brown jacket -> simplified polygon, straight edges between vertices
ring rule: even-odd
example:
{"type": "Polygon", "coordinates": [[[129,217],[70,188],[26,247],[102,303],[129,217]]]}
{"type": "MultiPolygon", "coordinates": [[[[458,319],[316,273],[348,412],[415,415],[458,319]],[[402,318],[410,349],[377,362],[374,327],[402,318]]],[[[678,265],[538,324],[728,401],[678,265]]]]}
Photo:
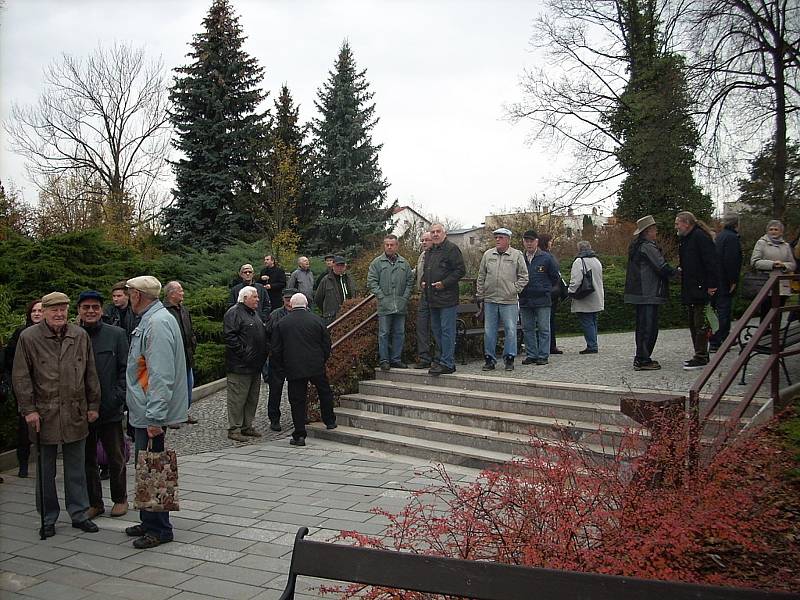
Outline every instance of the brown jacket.
{"type": "Polygon", "coordinates": [[[41,419],[41,444],[71,443],[86,438],[88,434],[87,411],[99,411],[101,394],[94,358],[88,334],[82,328],[68,323],[62,340],[43,321],[24,330],[20,336],[14,360],[12,380],[20,411],[23,415],[38,412],[41,419]]]}

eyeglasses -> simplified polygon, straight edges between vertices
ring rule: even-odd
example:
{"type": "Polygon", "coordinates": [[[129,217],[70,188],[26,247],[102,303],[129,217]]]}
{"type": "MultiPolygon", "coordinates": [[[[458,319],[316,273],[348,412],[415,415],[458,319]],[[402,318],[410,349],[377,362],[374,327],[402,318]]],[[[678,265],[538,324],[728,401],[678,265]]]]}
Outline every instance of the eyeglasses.
{"type": "Polygon", "coordinates": [[[102,307],[98,304],[86,304],[84,303],[79,306],[79,310],[90,311],[100,311],[102,307]]]}

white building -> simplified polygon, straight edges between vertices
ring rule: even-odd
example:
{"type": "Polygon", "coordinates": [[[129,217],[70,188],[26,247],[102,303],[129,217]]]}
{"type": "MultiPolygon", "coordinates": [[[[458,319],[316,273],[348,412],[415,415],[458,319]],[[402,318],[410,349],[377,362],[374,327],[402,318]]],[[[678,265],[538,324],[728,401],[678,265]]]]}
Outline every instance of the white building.
{"type": "Polygon", "coordinates": [[[391,233],[400,237],[410,233],[415,240],[418,239],[422,232],[430,228],[432,223],[429,220],[409,206],[397,206],[391,215],[392,225],[391,233]]]}

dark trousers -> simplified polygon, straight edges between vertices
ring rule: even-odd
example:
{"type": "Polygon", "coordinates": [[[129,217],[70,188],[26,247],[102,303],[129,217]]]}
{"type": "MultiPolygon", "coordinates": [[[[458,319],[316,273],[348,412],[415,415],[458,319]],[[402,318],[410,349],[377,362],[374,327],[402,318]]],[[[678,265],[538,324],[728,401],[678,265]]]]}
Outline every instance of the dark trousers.
{"type": "Polygon", "coordinates": [[[652,360],[651,356],[655,347],[659,332],[658,319],[658,313],[659,305],[655,304],[637,304],[635,307],[635,331],[636,353],[634,360],[634,365],[641,365],[650,363],[652,360]]]}
{"type": "Polygon", "coordinates": [[[731,294],[722,294],[718,291],[712,298],[712,305],[717,315],[719,323],[719,329],[710,337],[710,344],[716,347],[720,346],[727,337],[730,332],[732,317],[732,310],[733,298],[731,294]]]}
{"type": "Polygon", "coordinates": [[[690,334],[692,338],[694,350],[694,359],[708,362],[709,357],[708,348],[708,328],[705,318],[705,304],[691,304],[687,306],[687,312],[690,334]]]}
{"type": "MultiPolygon", "coordinates": [[[[155,512],[140,510],[140,521],[146,532],[153,535],[162,541],[173,540],[173,529],[169,519],[169,512],[155,512]]],[[[138,460],[138,451],[147,449],[148,441],[147,428],[134,428],[135,436],[135,442],[136,460],[138,460]]],[[[165,432],[160,435],[152,438],[152,451],[160,452],[164,450],[165,440],[165,432]]]]}
{"type": "Polygon", "coordinates": [[[555,318],[557,309],[560,303],[560,301],[557,297],[553,297],[551,306],[550,317],[550,353],[552,354],[557,348],[556,331],[556,323],[555,318]]]}
{"type": "MultiPolygon", "coordinates": [[[[61,444],[64,475],[64,490],[66,507],[72,521],[76,523],[86,520],[86,511],[89,507],[83,463],[85,438],[78,441],[61,444]]],[[[56,465],[58,445],[43,444],[39,447],[42,463],[42,473],[37,473],[37,487],[36,502],[37,510],[42,511],[38,491],[39,487],[38,478],[42,480],[45,525],[54,525],[60,513],[59,500],[56,489],[56,465]]]]}
{"type": "Polygon", "coordinates": [[[30,458],[30,450],[31,444],[29,431],[27,423],[22,415],[18,414],[17,435],[17,448],[16,452],[18,463],[21,468],[24,464],[26,469],[30,458]]]}
{"type": "Polygon", "coordinates": [[[293,438],[297,439],[306,437],[305,419],[306,414],[307,387],[309,382],[314,385],[317,390],[320,402],[320,409],[323,422],[327,425],[334,424],[336,420],[333,407],[333,394],[326,375],[322,374],[314,377],[288,380],[288,394],[294,427],[293,438]]]}
{"type": "Polygon", "coordinates": [[[104,508],[101,480],[99,476],[96,451],[98,439],[101,442],[108,458],[109,479],[112,503],[127,503],[126,468],[124,450],[125,441],[121,422],[95,423],[89,424],[89,434],[86,440],[85,455],[85,468],[90,507],[104,508]]]}
{"type": "Polygon", "coordinates": [[[282,398],[283,386],[285,379],[282,374],[280,374],[272,367],[270,362],[267,372],[267,380],[269,389],[267,411],[270,422],[279,422],[281,415],[280,407],[282,398]]]}
{"type": "Polygon", "coordinates": [[[419,362],[424,363],[432,363],[432,358],[430,350],[431,341],[430,318],[430,312],[427,301],[425,300],[424,296],[420,296],[416,316],[416,337],[417,351],[419,362]]]}

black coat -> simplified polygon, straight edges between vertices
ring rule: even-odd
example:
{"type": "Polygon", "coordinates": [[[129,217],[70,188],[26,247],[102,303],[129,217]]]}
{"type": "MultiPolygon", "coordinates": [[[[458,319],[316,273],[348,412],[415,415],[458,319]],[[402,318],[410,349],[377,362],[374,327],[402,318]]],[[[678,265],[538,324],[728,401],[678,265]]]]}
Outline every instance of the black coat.
{"type": "Polygon", "coordinates": [[[743,259],[742,247],[740,237],[732,227],[726,227],[716,235],[715,243],[720,271],[719,283],[720,287],[717,293],[726,295],[730,295],[730,289],[732,285],[738,285],[743,259]]]}
{"type": "Polygon", "coordinates": [[[708,288],[719,288],[719,269],[716,250],[710,235],[699,227],[695,225],[686,236],[680,236],[679,249],[681,272],[681,296],[683,304],[704,304],[709,303],[708,288]]]}
{"type": "Polygon", "coordinates": [[[269,343],[267,337],[265,325],[258,313],[241,303],[237,303],[236,305],[228,309],[223,318],[223,336],[225,343],[226,368],[228,372],[243,374],[251,374],[260,372],[269,352],[269,343]]]}
{"type": "Polygon", "coordinates": [[[259,283],[255,282],[251,284],[247,284],[242,282],[231,288],[231,294],[229,300],[229,307],[235,306],[238,302],[238,296],[240,291],[247,285],[255,287],[258,293],[259,301],[259,315],[264,323],[268,321],[271,310],[271,305],[269,296],[266,289],[259,283]]]}
{"type": "Polygon", "coordinates": [[[163,302],[164,307],[173,315],[178,323],[181,332],[186,362],[187,368],[194,368],[194,353],[197,345],[197,341],[193,331],[193,326],[190,314],[183,304],[175,305],[165,299],[163,302]]]}
{"type": "Polygon", "coordinates": [[[126,376],[128,345],[126,333],[122,328],[107,324],[101,321],[96,327],[83,327],[89,335],[95,360],[95,365],[100,385],[101,399],[98,423],[117,422],[122,420],[126,397],[126,376]]]}
{"type": "Polygon", "coordinates": [[[459,280],[465,275],[466,271],[462,253],[458,246],[446,239],[441,244],[432,246],[425,255],[422,280],[425,284],[424,295],[430,308],[445,308],[454,306],[459,303],[459,280]],[[432,284],[439,281],[444,284],[444,288],[440,290],[432,287],[432,284]]]}
{"type": "Polygon", "coordinates": [[[129,304],[125,309],[119,309],[113,304],[109,304],[104,310],[102,319],[106,323],[113,326],[119,327],[125,330],[129,346],[132,332],[138,324],[140,319],[134,312],[129,304]]]}
{"type": "Polygon", "coordinates": [[[274,326],[272,340],[273,344],[271,358],[273,366],[288,380],[308,378],[323,375],[325,371],[325,364],[331,353],[331,342],[329,333],[322,319],[307,310],[295,308],[280,319],[274,326]]]}
{"type": "Polygon", "coordinates": [[[274,267],[264,267],[261,271],[259,279],[259,283],[264,286],[270,299],[271,309],[276,309],[282,306],[282,292],[287,283],[285,271],[281,268],[276,266],[274,267]],[[267,285],[271,286],[267,290],[267,285]],[[265,276],[269,279],[264,279],[265,276]]]}

